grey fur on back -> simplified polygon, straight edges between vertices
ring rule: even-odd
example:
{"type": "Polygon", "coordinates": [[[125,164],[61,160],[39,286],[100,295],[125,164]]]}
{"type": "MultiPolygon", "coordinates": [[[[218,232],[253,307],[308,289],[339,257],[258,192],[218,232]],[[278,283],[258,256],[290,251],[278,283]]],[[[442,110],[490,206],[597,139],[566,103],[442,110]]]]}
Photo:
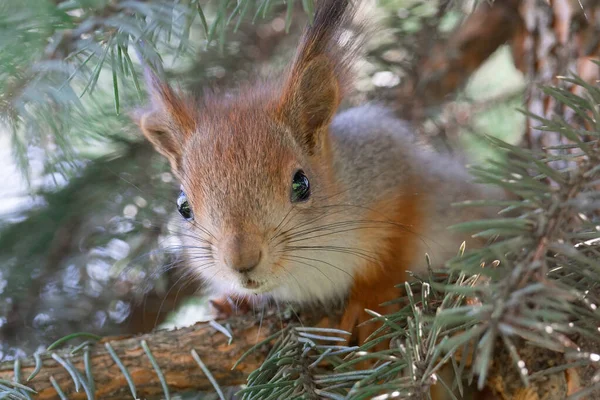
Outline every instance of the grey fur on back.
{"type": "Polygon", "coordinates": [[[338,177],[352,195],[346,200],[358,205],[376,204],[378,199],[401,195],[418,195],[425,191],[429,193],[430,203],[423,206],[427,210],[431,210],[427,223],[424,252],[443,258],[456,253],[461,242],[469,238],[449,232],[446,228],[457,223],[479,218],[493,218],[498,210],[489,208],[451,207],[451,203],[488,198],[500,198],[504,196],[502,191],[475,183],[465,167],[448,155],[438,153],[420,142],[411,129],[409,124],[395,117],[392,111],[382,106],[370,104],[349,109],[337,114],[330,127],[334,157],[334,168],[338,177]],[[398,193],[399,188],[405,187],[406,192],[398,193]],[[407,183],[412,177],[412,184],[407,183]]]}

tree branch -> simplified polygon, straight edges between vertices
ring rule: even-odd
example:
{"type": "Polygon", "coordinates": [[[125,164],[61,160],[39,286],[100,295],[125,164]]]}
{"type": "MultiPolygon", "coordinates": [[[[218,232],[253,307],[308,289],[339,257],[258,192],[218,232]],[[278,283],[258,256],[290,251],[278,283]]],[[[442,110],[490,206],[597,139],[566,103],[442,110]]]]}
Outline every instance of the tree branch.
{"type": "Polygon", "coordinates": [[[447,41],[437,43],[424,59],[419,62],[419,71],[415,81],[410,80],[400,87],[397,94],[400,98],[398,102],[403,109],[399,110],[400,114],[411,119],[420,119],[423,115],[426,108],[439,105],[445,101],[447,96],[453,93],[466,83],[474,71],[502,45],[511,40],[516,30],[523,25],[519,12],[520,0],[495,1],[492,5],[485,2],[459,26],[447,41]]]}
{"type": "MultiPolygon", "coordinates": [[[[162,372],[169,388],[173,391],[213,391],[212,384],[192,356],[190,351],[196,350],[203,362],[219,384],[223,386],[235,386],[246,382],[246,376],[260,366],[263,360],[263,352],[258,351],[250,355],[232,371],[232,366],[250,347],[280,330],[284,322],[274,313],[265,316],[261,324],[253,314],[228,319],[231,329],[234,333],[232,341],[208,322],[173,331],[161,331],[134,337],[106,337],[96,344],[90,346],[89,357],[95,390],[95,398],[110,399],[128,398],[131,394],[127,380],[106,346],[112,347],[129,373],[135,386],[137,398],[155,398],[164,395],[161,383],[154,368],[140,342],[145,341],[162,372]]],[[[76,369],[81,376],[85,377],[84,350],[72,355],[69,350],[44,353],[41,357],[42,369],[27,385],[38,393],[35,398],[43,400],[60,399],[50,380],[52,376],[69,399],[87,399],[86,393],[81,387],[77,393],[71,374],[52,355],[57,355],[76,369]]],[[[0,379],[14,381],[14,363],[0,363],[0,379]]],[[[20,375],[26,379],[35,369],[35,361],[30,357],[21,361],[20,375]]]]}

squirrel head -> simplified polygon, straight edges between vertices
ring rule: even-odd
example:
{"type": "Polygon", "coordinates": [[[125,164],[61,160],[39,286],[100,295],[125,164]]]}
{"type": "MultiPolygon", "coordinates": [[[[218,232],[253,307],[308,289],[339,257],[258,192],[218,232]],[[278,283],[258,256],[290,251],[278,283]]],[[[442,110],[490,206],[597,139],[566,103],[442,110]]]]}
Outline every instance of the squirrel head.
{"type": "MultiPolygon", "coordinates": [[[[195,100],[178,93],[150,72],[146,73],[151,102],[149,107],[136,113],[135,118],[145,136],[170,163],[174,174],[180,179],[182,187],[177,203],[183,222],[182,238],[191,268],[219,289],[239,294],[279,293],[290,299],[322,295],[314,281],[323,281],[322,264],[310,261],[303,249],[324,244],[322,239],[313,238],[339,188],[334,179],[328,127],[340,104],[347,64],[332,49],[333,30],[337,29],[330,9],[318,11],[313,24],[306,32],[292,67],[280,85],[261,84],[241,90],[237,95],[195,100]]],[[[345,1],[329,1],[329,7],[340,7],[345,1]]],[[[337,271],[339,280],[348,279],[349,273],[337,271]]],[[[326,276],[332,282],[336,280],[334,270],[326,276]]]]}

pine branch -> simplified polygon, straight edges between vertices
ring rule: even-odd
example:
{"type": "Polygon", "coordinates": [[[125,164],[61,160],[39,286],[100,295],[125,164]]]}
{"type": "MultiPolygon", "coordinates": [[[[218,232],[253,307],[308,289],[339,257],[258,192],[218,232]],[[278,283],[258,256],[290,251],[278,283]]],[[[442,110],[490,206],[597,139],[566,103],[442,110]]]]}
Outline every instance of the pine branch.
{"type": "MultiPolygon", "coordinates": [[[[214,323],[204,323],[173,331],[162,331],[134,337],[107,337],[96,343],[86,341],[86,345],[64,350],[49,350],[34,359],[30,357],[19,361],[17,370],[21,379],[17,381],[36,392],[35,397],[43,400],[60,399],[51,378],[69,399],[90,399],[89,393],[94,393],[95,398],[110,399],[123,399],[131,395],[135,398],[161,398],[168,392],[176,392],[192,390],[214,392],[214,384],[206,374],[207,369],[218,384],[224,387],[242,385],[250,373],[258,369],[264,358],[260,352],[248,354],[234,366],[235,361],[254,345],[278,333],[284,323],[294,325],[294,321],[282,321],[279,315],[272,313],[265,316],[259,321],[252,315],[231,318],[227,322],[227,327],[214,323]],[[203,367],[199,366],[197,358],[202,361],[203,367]],[[161,374],[167,389],[161,382],[161,374]],[[154,360],[159,370],[153,364],[154,360]]],[[[0,365],[0,395],[17,392],[20,387],[11,384],[14,380],[15,363],[5,362],[0,365]]],[[[75,334],[73,338],[81,340],[90,338],[75,334]]],[[[260,349],[270,348],[268,340],[260,349]]],[[[316,321],[310,318],[307,323],[316,321]]]]}
{"type": "MultiPolygon", "coordinates": [[[[228,29],[237,30],[247,11],[258,3],[257,16],[267,16],[275,1],[242,0],[235,8],[230,0],[218,0],[216,13],[210,27],[199,0],[188,0],[181,2],[172,0],[93,2],[85,5],[67,0],[44,3],[42,7],[33,0],[10,0],[0,5],[0,35],[4,38],[0,45],[0,64],[10,66],[0,72],[0,119],[4,120],[12,131],[12,143],[22,171],[27,175],[28,169],[27,147],[32,143],[49,148],[58,141],[61,152],[74,152],[70,136],[77,135],[69,129],[74,112],[85,113],[96,105],[91,97],[97,88],[111,87],[115,114],[122,112],[122,102],[133,94],[142,95],[132,47],[153,65],[161,65],[163,57],[177,58],[194,54],[195,50],[189,40],[194,24],[205,26],[206,47],[217,38],[222,51],[228,29]],[[239,20],[232,29],[235,16],[239,20]]],[[[287,15],[288,29],[294,7],[288,7],[287,15]]],[[[306,1],[307,10],[312,2],[306,1]]]]}
{"type": "MultiPolygon", "coordinates": [[[[518,218],[498,224],[490,221],[473,224],[463,224],[457,228],[476,229],[485,224],[488,231],[479,234],[484,236],[503,235],[503,240],[454,263],[454,267],[474,271],[482,260],[489,262],[496,260],[493,268],[484,272],[489,279],[478,295],[478,306],[465,309],[465,314],[476,318],[480,327],[485,327],[481,332],[472,371],[478,376],[479,388],[484,387],[498,337],[507,342],[517,337],[530,344],[556,352],[577,353],[584,351],[569,337],[576,333],[596,335],[595,328],[600,320],[595,304],[586,302],[586,297],[595,295],[586,290],[578,290],[562,281],[564,274],[573,275],[587,281],[590,289],[598,279],[599,260],[583,254],[578,236],[585,233],[600,240],[600,232],[590,223],[593,218],[583,199],[595,198],[599,195],[593,183],[599,178],[598,132],[576,130],[560,119],[549,120],[535,116],[541,124],[537,129],[557,132],[577,144],[577,148],[581,151],[577,168],[555,170],[549,165],[556,159],[569,160],[568,154],[552,158],[513,146],[494,138],[489,140],[511,154],[511,165],[497,168],[480,168],[474,171],[481,181],[498,183],[525,200],[511,210],[518,218]],[[583,137],[594,137],[593,142],[584,142],[583,137]]],[[[588,96],[581,98],[566,95],[566,90],[550,89],[555,99],[581,115],[594,110],[594,101],[586,99],[598,98],[600,91],[576,78],[576,82],[588,91],[588,96]]],[[[518,370],[527,371],[516,354],[513,361],[518,370]]],[[[520,374],[524,384],[528,382],[527,372],[520,374]]],[[[437,317],[444,318],[443,312],[437,317]]],[[[510,345],[508,350],[515,351],[510,345]]]]}

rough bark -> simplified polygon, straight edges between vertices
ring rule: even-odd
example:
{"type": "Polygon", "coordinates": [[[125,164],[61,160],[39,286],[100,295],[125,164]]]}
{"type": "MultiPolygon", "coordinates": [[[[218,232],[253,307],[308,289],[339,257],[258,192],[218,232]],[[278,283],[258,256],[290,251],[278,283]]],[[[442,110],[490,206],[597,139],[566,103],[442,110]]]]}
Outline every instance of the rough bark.
{"type": "MultiPolygon", "coordinates": [[[[600,70],[593,60],[597,60],[600,55],[600,41],[597,34],[597,28],[600,17],[600,2],[596,0],[525,0],[519,11],[525,24],[515,34],[512,44],[512,49],[516,67],[522,71],[533,84],[529,85],[527,96],[527,110],[533,113],[551,119],[556,115],[572,123],[584,125],[582,121],[578,120],[573,111],[559,103],[547,93],[543,92],[541,85],[563,86],[576,94],[581,94],[581,88],[565,82],[559,78],[574,72],[590,84],[595,84],[600,76],[600,70]]],[[[539,123],[532,118],[528,118],[522,145],[535,150],[541,151],[550,146],[555,146],[568,143],[560,134],[535,129],[539,123]]],[[[556,164],[559,168],[566,165],[556,164]]]]}

